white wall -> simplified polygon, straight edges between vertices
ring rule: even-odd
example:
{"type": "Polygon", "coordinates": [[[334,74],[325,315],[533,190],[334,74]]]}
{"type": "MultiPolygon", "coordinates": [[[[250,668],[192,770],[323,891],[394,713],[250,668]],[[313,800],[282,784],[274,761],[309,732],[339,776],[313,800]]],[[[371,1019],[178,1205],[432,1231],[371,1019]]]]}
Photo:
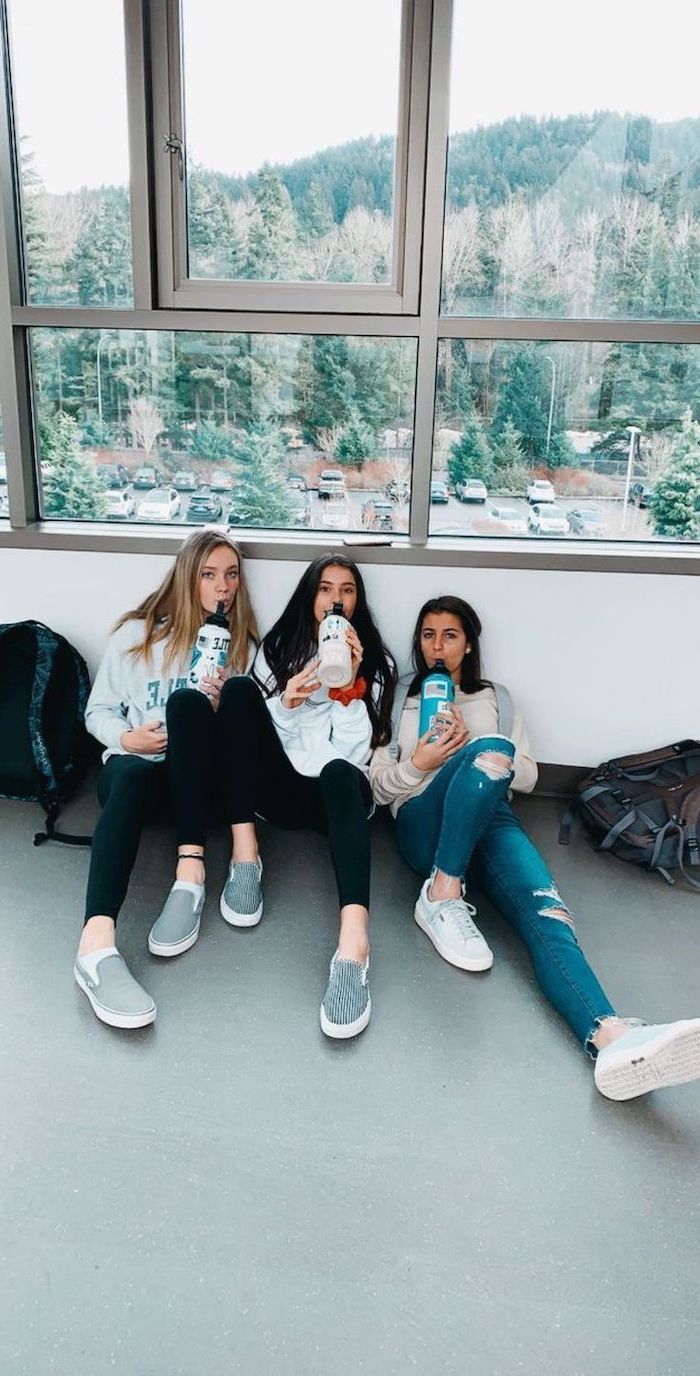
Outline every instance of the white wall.
{"type": "MultiPolygon", "coordinates": [[[[472,601],[482,619],[485,674],[507,684],[524,714],[536,757],[541,761],[580,765],[689,736],[700,737],[700,580],[694,577],[480,569],[452,569],[368,565],[362,570],[383,635],[403,669],[406,664],[414,618],[424,598],[451,591],[472,601]]],[[[170,562],[167,556],[0,549],[0,622],[32,617],[46,622],[72,640],[94,672],[110,627],[119,614],[156,586],[170,562]]],[[[267,629],[286,601],[304,566],[298,562],[250,560],[246,568],[261,629],[267,629]]]]}

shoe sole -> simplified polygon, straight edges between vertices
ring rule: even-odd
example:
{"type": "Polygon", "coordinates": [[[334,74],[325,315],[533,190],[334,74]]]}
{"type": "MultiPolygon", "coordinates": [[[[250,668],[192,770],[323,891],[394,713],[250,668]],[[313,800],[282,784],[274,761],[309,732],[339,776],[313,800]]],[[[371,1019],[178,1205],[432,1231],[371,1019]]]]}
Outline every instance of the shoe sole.
{"type": "Polygon", "coordinates": [[[595,1078],[596,1087],[605,1097],[617,1101],[625,1101],[656,1089],[682,1084],[700,1078],[700,1019],[687,1021],[681,1029],[671,1030],[639,1048],[638,1054],[630,1058],[630,1052],[620,1052],[616,1062],[614,1050],[607,1058],[605,1066],[595,1078]]]}
{"type": "Polygon", "coordinates": [[[367,1027],[371,1016],[371,997],[362,1015],[352,1023],[344,1024],[337,1024],[330,1021],[327,1017],[322,1004],[320,1011],[320,1023],[322,1031],[326,1036],[332,1039],[348,1039],[357,1035],[367,1027]]]}
{"type": "Polygon", "coordinates": [[[230,925],[243,928],[256,926],[260,921],[263,913],[263,901],[253,914],[241,914],[236,912],[229,907],[222,892],[220,901],[220,912],[223,919],[230,925]]]}
{"type": "Polygon", "coordinates": [[[198,923],[193,932],[177,943],[161,943],[153,940],[150,932],[148,939],[148,948],[151,954],[165,958],[172,957],[185,952],[195,944],[199,936],[201,923],[198,923]]]}
{"type": "Polygon", "coordinates": [[[136,1029],[149,1025],[156,1020],[156,1008],[155,1003],[150,1011],[140,1014],[121,1014],[115,1011],[104,1008],[96,999],[79,971],[74,968],[74,978],[80,988],[86,995],[97,1018],[104,1023],[115,1028],[126,1029],[136,1029]]]}
{"type": "Polygon", "coordinates": [[[473,972],[485,971],[493,966],[493,952],[489,951],[487,956],[470,959],[456,956],[436,938],[423,916],[417,903],[414,912],[414,919],[419,927],[426,935],[442,958],[448,963],[463,970],[473,972]]]}

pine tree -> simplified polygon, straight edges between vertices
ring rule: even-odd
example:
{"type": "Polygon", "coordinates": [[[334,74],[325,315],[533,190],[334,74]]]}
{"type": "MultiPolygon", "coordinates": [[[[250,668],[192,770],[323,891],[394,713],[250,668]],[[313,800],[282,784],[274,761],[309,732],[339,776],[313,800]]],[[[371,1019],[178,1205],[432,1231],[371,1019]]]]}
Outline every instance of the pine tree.
{"type": "Polygon", "coordinates": [[[128,202],[125,189],[117,188],[101,193],[76,241],[73,253],[64,266],[66,280],[76,289],[80,305],[117,306],[130,304],[132,296],[131,247],[131,231],[128,202]]]}
{"type": "Polygon", "coordinates": [[[297,231],[296,219],[289,194],[278,173],[269,167],[263,167],[258,175],[255,191],[249,238],[248,265],[250,276],[256,280],[290,281],[293,277],[296,263],[297,231]]]}
{"type": "Polygon", "coordinates": [[[347,424],[343,427],[335,449],[335,455],[340,462],[358,467],[375,454],[377,446],[376,434],[363,420],[358,412],[354,412],[347,424]]]}
{"type": "Polygon", "coordinates": [[[674,446],[668,468],[658,479],[649,501],[650,517],[656,534],[677,539],[700,540],[700,424],[692,420],[690,410],[686,410],[681,431],[674,446]]]}
{"type": "Polygon", "coordinates": [[[525,495],[529,474],[522,450],[519,433],[512,421],[508,419],[498,440],[493,444],[493,452],[496,468],[494,481],[498,491],[513,496],[525,495]]]}
{"type": "Polygon", "coordinates": [[[286,455],[284,438],[278,426],[262,424],[253,427],[244,441],[237,445],[235,455],[240,475],[232,501],[236,524],[259,526],[288,526],[292,524],[292,508],[284,476],[286,455]]]}
{"type": "Polygon", "coordinates": [[[449,479],[454,484],[470,478],[480,479],[488,485],[492,480],[494,471],[493,456],[479,416],[473,406],[465,416],[463,433],[460,439],[452,447],[447,463],[449,479]]]}
{"type": "Polygon", "coordinates": [[[346,423],[350,418],[355,394],[355,380],[349,366],[348,343],[344,336],[316,336],[311,343],[311,372],[306,400],[306,430],[309,438],[313,441],[317,430],[332,427],[336,424],[346,423]]]}
{"type": "Polygon", "coordinates": [[[68,519],[100,519],[104,514],[104,489],[92,465],[80,450],[80,430],[75,420],[64,412],[59,412],[39,423],[41,463],[47,463],[48,471],[44,489],[44,511],[46,516],[68,519]]]}
{"type": "Polygon", "coordinates": [[[505,365],[505,377],[500,387],[492,421],[491,432],[494,444],[500,441],[509,420],[518,430],[523,453],[529,461],[540,463],[545,459],[548,423],[549,390],[542,362],[533,348],[526,346],[517,346],[513,349],[507,348],[501,352],[501,359],[505,365]]]}

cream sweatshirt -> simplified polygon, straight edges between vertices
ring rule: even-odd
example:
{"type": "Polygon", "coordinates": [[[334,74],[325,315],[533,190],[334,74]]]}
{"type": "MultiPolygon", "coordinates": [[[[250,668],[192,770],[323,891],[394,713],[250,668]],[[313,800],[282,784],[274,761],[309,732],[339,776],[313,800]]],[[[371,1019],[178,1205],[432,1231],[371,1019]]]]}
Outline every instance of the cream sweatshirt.
{"type": "MultiPolygon", "coordinates": [[[[411,757],[417,745],[420,697],[407,697],[399,724],[398,739],[374,751],[370,765],[369,776],[375,801],[379,804],[389,804],[394,817],[407,800],[420,794],[426,789],[439,770],[423,772],[413,764],[411,757]]],[[[455,703],[461,712],[471,739],[499,734],[496,694],[492,688],[488,687],[468,695],[457,689],[455,703]]],[[[516,747],[512,788],[520,792],[531,792],[537,780],[537,765],[530,751],[530,747],[520,714],[515,710],[510,738],[516,747]]]]}

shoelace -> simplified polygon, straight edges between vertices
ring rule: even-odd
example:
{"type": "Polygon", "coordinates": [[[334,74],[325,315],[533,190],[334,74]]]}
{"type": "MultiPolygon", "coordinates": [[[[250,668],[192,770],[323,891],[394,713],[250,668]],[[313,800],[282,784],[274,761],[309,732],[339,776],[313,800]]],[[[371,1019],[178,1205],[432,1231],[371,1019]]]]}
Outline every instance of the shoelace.
{"type": "Polygon", "coordinates": [[[461,936],[466,940],[482,936],[473,919],[476,914],[476,908],[465,900],[455,898],[445,901],[441,906],[441,912],[450,919],[461,936]]]}

